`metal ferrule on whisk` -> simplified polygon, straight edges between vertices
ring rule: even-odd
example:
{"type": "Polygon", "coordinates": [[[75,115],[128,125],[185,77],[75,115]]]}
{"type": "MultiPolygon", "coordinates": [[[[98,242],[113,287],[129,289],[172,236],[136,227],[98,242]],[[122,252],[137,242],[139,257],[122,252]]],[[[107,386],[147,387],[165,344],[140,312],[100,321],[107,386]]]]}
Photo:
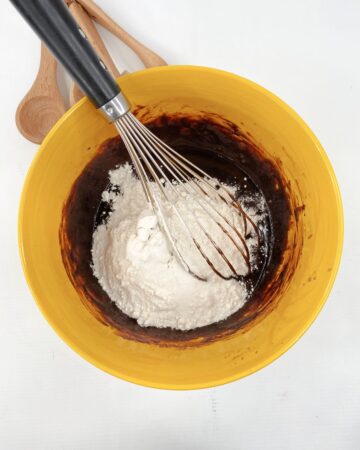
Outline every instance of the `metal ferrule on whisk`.
{"type": "Polygon", "coordinates": [[[112,123],[129,112],[130,108],[130,104],[121,91],[119,94],[118,94],[106,103],[99,108],[98,109],[106,120],[110,123],[112,123]]]}

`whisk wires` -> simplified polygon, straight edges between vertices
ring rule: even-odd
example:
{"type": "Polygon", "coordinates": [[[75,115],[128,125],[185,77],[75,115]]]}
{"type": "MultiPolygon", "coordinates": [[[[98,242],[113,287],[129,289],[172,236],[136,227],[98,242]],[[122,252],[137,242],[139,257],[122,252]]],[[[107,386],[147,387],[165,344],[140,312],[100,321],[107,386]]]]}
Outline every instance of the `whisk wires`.
{"type": "Polygon", "coordinates": [[[195,246],[199,255],[204,259],[209,267],[219,276],[224,279],[238,278],[242,275],[238,270],[237,266],[221,245],[214,239],[196,214],[188,208],[187,214],[191,214],[198,229],[205,239],[200,239],[192,227],[188,223],[184,214],[173,199],[182,196],[191,196],[195,203],[227,237],[228,243],[236,248],[237,253],[245,262],[248,272],[252,271],[250,251],[246,237],[253,233],[260,245],[260,231],[254,222],[244,210],[231,192],[223,185],[193,163],[170,147],[155,135],[132,114],[127,113],[114,122],[124,142],[139,178],[148,201],[159,219],[159,223],[168,240],[174,253],[186,271],[201,280],[206,280],[205,276],[192,267],[186,259],[178,244],[177,238],[172,233],[168,215],[165,209],[170,207],[182,226],[184,232],[195,246]],[[227,205],[231,214],[224,214],[212,200],[215,196],[227,205]],[[233,213],[241,219],[242,231],[235,225],[236,221],[230,219],[233,213]],[[213,251],[205,251],[209,244],[213,251]],[[165,190],[165,186],[171,187],[165,190]]]}

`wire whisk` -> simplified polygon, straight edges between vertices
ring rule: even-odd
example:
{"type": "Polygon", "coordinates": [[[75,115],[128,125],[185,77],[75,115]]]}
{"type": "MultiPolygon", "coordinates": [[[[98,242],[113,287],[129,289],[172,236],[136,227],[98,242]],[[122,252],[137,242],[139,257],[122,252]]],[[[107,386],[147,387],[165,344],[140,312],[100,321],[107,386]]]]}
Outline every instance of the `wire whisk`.
{"type": "Polygon", "coordinates": [[[198,234],[191,228],[179,207],[174,203],[174,198],[185,194],[192,197],[196,204],[227,237],[225,247],[234,246],[237,254],[245,263],[249,274],[252,270],[251,256],[246,237],[252,233],[260,245],[260,232],[256,224],[244,210],[233,194],[222,184],[169,146],[154,134],[131,113],[127,112],[114,122],[127,149],[148,201],[152,207],[159,220],[159,224],[166,236],[174,253],[185,270],[194,276],[205,281],[206,277],[191,267],[172,232],[168,216],[163,209],[170,204],[173,213],[181,224],[185,233],[197,250],[198,254],[217,275],[224,279],[240,278],[243,274],[237,270],[238,263],[232,260],[233,251],[229,252],[224,246],[224,241],[217,242],[209,232],[206,227],[188,207],[188,213],[192,215],[197,226],[198,234]],[[228,214],[218,208],[212,199],[215,195],[230,209],[228,214]],[[236,221],[230,220],[234,214],[241,218],[241,227],[234,225],[236,221]],[[171,196],[165,186],[170,186],[171,196]],[[199,232],[202,233],[203,239],[199,239],[199,232]]]}
{"type": "Polygon", "coordinates": [[[216,274],[224,279],[237,278],[241,275],[237,264],[227,251],[229,246],[233,246],[246,265],[248,272],[252,271],[251,254],[246,237],[248,233],[255,233],[259,245],[260,238],[258,228],[230,191],[202,170],[164,143],[142,124],[136,118],[130,111],[130,104],[102,61],[91,46],[82,30],[73,18],[62,0],[42,1],[10,0],[51,51],[67,70],[81,89],[109,122],[114,122],[127,148],[148,200],[158,217],[161,226],[176,256],[186,271],[201,279],[207,279],[189,264],[179,243],[179,237],[173,236],[170,223],[164,208],[164,204],[171,205],[171,209],[182,225],[184,232],[195,247],[199,255],[216,274]],[[201,209],[222,232],[229,243],[223,246],[222,240],[216,240],[202,222],[194,215],[199,235],[188,224],[183,212],[174,204],[164,185],[169,186],[174,195],[191,195],[201,209]],[[228,208],[229,215],[218,208],[211,200],[216,195],[228,208]],[[162,197],[162,201],[155,189],[155,184],[162,197]],[[240,218],[240,222],[232,219],[234,215],[240,218]]]}

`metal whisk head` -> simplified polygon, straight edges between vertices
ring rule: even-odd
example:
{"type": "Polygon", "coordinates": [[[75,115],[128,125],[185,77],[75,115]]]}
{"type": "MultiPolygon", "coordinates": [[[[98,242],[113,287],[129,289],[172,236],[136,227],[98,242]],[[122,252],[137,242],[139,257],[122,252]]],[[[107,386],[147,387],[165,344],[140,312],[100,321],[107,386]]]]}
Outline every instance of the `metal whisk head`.
{"type": "Polygon", "coordinates": [[[246,264],[247,274],[252,271],[250,250],[246,240],[249,235],[255,236],[259,245],[260,241],[259,229],[237,201],[233,194],[224,186],[190,161],[171,148],[155,135],[132,114],[128,112],[114,122],[126,146],[147,198],[158,218],[159,223],[168,240],[174,253],[186,271],[200,279],[206,280],[206,276],[190,265],[184,254],[184,245],[180,245],[178,236],[174,236],[172,224],[167,213],[170,207],[175,218],[181,223],[184,233],[199,256],[217,275],[224,279],[239,278],[245,274],[238,271],[239,261],[234,260],[234,248],[237,259],[246,264]],[[185,208],[180,209],[173,200],[181,196],[190,196],[197,209],[210,218],[212,224],[220,229],[222,235],[225,239],[218,241],[210,234],[209,228],[198,218],[196,213],[184,202],[185,208]],[[219,208],[212,199],[216,198],[221,200],[226,207],[219,208]],[[194,219],[190,225],[187,218],[190,214],[194,219]],[[232,246],[229,257],[229,246],[232,246]],[[196,223],[196,230],[192,226],[196,223]],[[164,188],[169,185],[169,189],[164,188]]]}

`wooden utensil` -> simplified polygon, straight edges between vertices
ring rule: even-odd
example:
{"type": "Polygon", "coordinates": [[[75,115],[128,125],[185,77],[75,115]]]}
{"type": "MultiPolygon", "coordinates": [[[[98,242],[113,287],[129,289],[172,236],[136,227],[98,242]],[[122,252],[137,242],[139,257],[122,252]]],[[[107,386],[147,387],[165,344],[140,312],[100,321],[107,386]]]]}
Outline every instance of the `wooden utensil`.
{"type": "Polygon", "coordinates": [[[41,143],[43,139],[51,128],[64,113],[66,110],[57,82],[57,62],[44,44],[41,44],[41,58],[38,73],[32,86],[19,105],[16,112],[16,125],[22,135],[29,140],[37,144],[41,143]]]}
{"type": "MultiPolygon", "coordinates": [[[[105,46],[100,35],[88,14],[78,2],[74,0],[70,0],[65,3],[67,3],[70,11],[78,24],[95,50],[97,54],[103,62],[114,78],[117,78],[120,74],[115,64],[105,46]]],[[[73,81],[70,91],[70,105],[72,105],[82,98],[84,95],[78,86],[73,81]]]]}
{"type": "Polygon", "coordinates": [[[143,45],[121,27],[110,17],[95,3],[91,0],[77,0],[94,20],[116,36],[135,52],[147,68],[157,66],[167,65],[164,59],[143,45]]]}
{"type": "MultiPolygon", "coordinates": [[[[57,84],[56,72],[57,68],[57,61],[42,43],[41,48],[41,60],[37,76],[31,88],[19,105],[16,114],[16,124],[21,134],[26,138],[35,143],[41,143],[48,132],[66,110],[64,102],[57,84]]],[[[117,78],[120,74],[91,19],[91,17],[115,35],[133,50],[147,67],[166,65],[165,61],[158,55],[143,45],[129,34],[114,21],[99,7],[92,0],[65,0],[71,12],[99,56],[113,76],[117,78]]],[[[83,94],[76,84],[72,83],[70,91],[70,106],[82,98],[83,94]]]]}

